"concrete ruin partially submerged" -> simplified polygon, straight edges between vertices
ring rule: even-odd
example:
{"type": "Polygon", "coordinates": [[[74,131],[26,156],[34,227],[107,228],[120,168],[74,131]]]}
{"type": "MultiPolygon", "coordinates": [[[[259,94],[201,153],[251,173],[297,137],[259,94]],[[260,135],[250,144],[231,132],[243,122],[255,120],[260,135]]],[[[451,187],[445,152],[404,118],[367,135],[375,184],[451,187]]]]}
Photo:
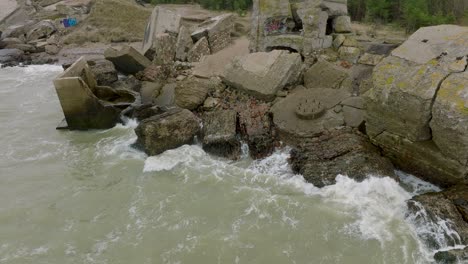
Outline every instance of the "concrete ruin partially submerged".
{"type": "Polygon", "coordinates": [[[332,47],[333,38],[333,34],[338,33],[342,34],[351,33],[351,24],[347,9],[347,0],[254,0],[252,19],[251,42],[250,48],[252,52],[270,51],[274,49],[283,49],[298,52],[305,56],[311,55],[314,50],[332,47]]]}
{"type": "Polygon", "coordinates": [[[119,118],[122,110],[127,108],[136,101],[136,96],[128,90],[115,90],[109,87],[103,86],[98,86],[96,81],[85,59],[82,57],[54,80],[54,85],[65,116],[66,125],[60,125],[58,129],[86,130],[89,129],[104,129],[111,128],[122,119],[119,118]]]}

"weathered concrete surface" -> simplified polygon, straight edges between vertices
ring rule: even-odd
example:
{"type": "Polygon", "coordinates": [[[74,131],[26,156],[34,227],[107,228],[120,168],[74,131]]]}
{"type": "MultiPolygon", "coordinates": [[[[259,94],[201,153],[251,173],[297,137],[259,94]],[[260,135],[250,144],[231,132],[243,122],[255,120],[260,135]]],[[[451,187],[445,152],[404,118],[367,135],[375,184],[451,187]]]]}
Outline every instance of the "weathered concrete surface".
{"type": "Polygon", "coordinates": [[[88,129],[105,129],[113,127],[116,123],[120,121],[120,112],[127,107],[134,103],[136,99],[133,94],[124,90],[116,91],[108,87],[99,87],[84,58],[81,58],[54,80],[54,83],[69,129],[85,130],[88,129]]]}
{"type": "Polygon", "coordinates": [[[280,134],[281,139],[287,141],[290,136],[299,137],[315,137],[325,131],[345,125],[343,114],[339,111],[334,111],[335,107],[339,106],[341,102],[351,96],[350,92],[340,89],[327,89],[321,88],[313,89],[297,88],[285,98],[281,100],[274,105],[271,110],[273,114],[273,121],[280,134]],[[322,109],[314,114],[311,118],[307,118],[297,113],[298,108],[304,105],[316,104],[320,103],[322,109]]]}
{"type": "Polygon", "coordinates": [[[200,24],[191,35],[194,41],[199,41],[202,37],[206,37],[210,45],[211,52],[215,53],[225,48],[231,44],[231,33],[234,29],[234,15],[230,13],[226,13],[209,19],[200,24]]]}
{"type": "Polygon", "coordinates": [[[335,184],[335,179],[339,174],[348,176],[358,181],[362,181],[371,175],[376,176],[383,177],[387,176],[395,178],[393,166],[389,160],[381,156],[378,149],[369,142],[366,136],[349,128],[342,128],[340,129],[332,129],[315,138],[305,140],[296,148],[291,153],[290,161],[293,171],[304,176],[305,180],[313,184],[317,187],[322,187],[335,184]]]}
{"type": "Polygon", "coordinates": [[[199,40],[198,40],[188,52],[187,57],[187,61],[190,62],[198,62],[203,56],[210,55],[211,53],[209,43],[206,37],[203,37],[199,40]]]}
{"type": "Polygon", "coordinates": [[[129,74],[134,74],[138,72],[142,71],[152,63],[144,56],[131,46],[124,46],[121,50],[117,50],[113,48],[108,48],[104,53],[105,58],[113,63],[119,71],[129,74]]]}
{"type": "Polygon", "coordinates": [[[343,81],[348,76],[347,72],[326,61],[319,61],[311,66],[304,74],[304,84],[306,88],[327,88],[338,89],[343,81]]]}
{"type": "Polygon", "coordinates": [[[373,87],[365,95],[367,109],[366,124],[367,132],[374,143],[382,147],[384,152],[391,157],[393,162],[399,166],[439,185],[448,186],[466,181],[468,173],[467,145],[468,139],[467,123],[468,117],[468,107],[467,103],[468,85],[466,77],[466,68],[453,66],[457,64],[466,65],[463,61],[468,45],[468,28],[446,25],[442,25],[420,29],[401,46],[392,52],[392,56],[386,58],[376,66],[372,77],[373,87]]]}
{"type": "Polygon", "coordinates": [[[187,58],[187,54],[194,44],[191,37],[189,28],[185,26],[181,26],[177,37],[176,46],[176,59],[180,61],[185,61],[187,58]]]}
{"type": "Polygon", "coordinates": [[[156,41],[154,45],[155,54],[154,63],[158,65],[164,65],[173,63],[175,59],[176,51],[176,45],[177,39],[173,36],[167,33],[162,33],[155,36],[156,41]]]}
{"type": "Polygon", "coordinates": [[[155,46],[156,42],[158,41],[156,37],[157,35],[168,32],[178,34],[181,20],[181,16],[175,12],[167,8],[159,6],[156,6],[153,11],[148,21],[147,26],[145,30],[145,34],[142,49],[142,53],[144,54],[150,49],[155,46]]]}
{"type": "Polygon", "coordinates": [[[192,143],[196,134],[198,134],[200,130],[200,120],[192,113],[189,110],[177,108],[172,108],[162,114],[151,117],[142,121],[135,130],[138,137],[137,142],[137,146],[141,147],[147,154],[152,156],[160,154],[167,150],[173,149],[183,145],[192,143]]]}
{"type": "Polygon", "coordinates": [[[202,137],[203,149],[207,152],[211,154],[232,159],[237,159],[240,157],[241,149],[241,145],[236,136],[237,115],[236,111],[230,110],[219,110],[212,112],[208,112],[203,115],[203,122],[202,137]]]}
{"type": "Polygon", "coordinates": [[[299,54],[276,50],[268,53],[265,52],[255,53],[235,58],[226,68],[224,78],[225,82],[234,87],[263,100],[272,101],[276,96],[277,92],[284,88],[286,85],[295,83],[300,75],[302,64],[301,58],[299,54]]]}
{"type": "Polygon", "coordinates": [[[223,50],[211,55],[204,56],[200,62],[195,65],[192,71],[192,74],[198,77],[207,78],[219,76],[220,77],[224,77],[224,70],[225,66],[231,62],[235,57],[249,54],[249,42],[247,38],[243,37],[234,41],[233,45],[228,47],[223,50]]]}
{"type": "Polygon", "coordinates": [[[468,71],[461,73],[453,73],[443,82],[438,93],[433,106],[432,117],[430,124],[434,143],[438,146],[442,153],[451,158],[456,160],[462,164],[468,165],[468,71]]]}
{"type": "Polygon", "coordinates": [[[341,23],[342,17],[347,16],[347,1],[307,0],[298,1],[282,0],[254,0],[253,4],[251,34],[251,44],[250,49],[254,52],[267,51],[279,48],[293,49],[300,53],[306,57],[311,56],[315,50],[331,47],[333,39],[331,34],[341,32],[349,32],[348,24],[341,23]],[[334,18],[339,18],[339,23],[330,23],[334,18]]]}
{"type": "Polygon", "coordinates": [[[210,92],[215,91],[217,86],[222,85],[219,81],[214,78],[212,79],[203,79],[192,76],[178,83],[175,89],[175,102],[179,107],[191,110],[194,110],[203,104],[209,93],[210,92]]]}
{"type": "Polygon", "coordinates": [[[8,17],[18,8],[18,4],[16,0],[4,0],[0,1],[0,23],[2,23],[4,19],[5,19],[8,17]]]}
{"type": "Polygon", "coordinates": [[[92,73],[93,73],[98,85],[103,86],[109,86],[111,85],[118,80],[118,74],[112,62],[111,62],[107,60],[89,60],[88,64],[92,73]]]}
{"type": "Polygon", "coordinates": [[[438,26],[421,28],[399,47],[392,52],[392,56],[398,57],[410,61],[420,64],[425,64],[436,58],[446,51],[448,56],[454,58],[466,55],[466,51],[468,40],[468,27],[464,27],[452,25],[440,25],[438,26]]]}

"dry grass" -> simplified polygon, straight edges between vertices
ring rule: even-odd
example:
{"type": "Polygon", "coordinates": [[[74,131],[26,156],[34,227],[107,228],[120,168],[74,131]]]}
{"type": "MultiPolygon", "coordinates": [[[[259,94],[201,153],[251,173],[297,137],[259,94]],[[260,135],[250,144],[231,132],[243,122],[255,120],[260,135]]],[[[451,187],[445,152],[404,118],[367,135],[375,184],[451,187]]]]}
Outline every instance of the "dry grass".
{"type": "Polygon", "coordinates": [[[134,42],[143,40],[144,32],[146,26],[147,20],[151,14],[152,9],[143,7],[136,4],[134,0],[96,0],[87,19],[84,21],[74,30],[64,38],[64,44],[71,44],[73,43],[80,44],[87,42],[100,42],[104,43],[115,42],[134,42]]]}

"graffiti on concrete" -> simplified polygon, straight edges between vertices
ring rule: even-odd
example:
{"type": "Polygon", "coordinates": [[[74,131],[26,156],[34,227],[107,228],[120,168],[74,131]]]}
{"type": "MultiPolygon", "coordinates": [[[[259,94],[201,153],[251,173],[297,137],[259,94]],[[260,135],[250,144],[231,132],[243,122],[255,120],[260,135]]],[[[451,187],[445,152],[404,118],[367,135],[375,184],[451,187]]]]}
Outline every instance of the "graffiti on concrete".
{"type": "Polygon", "coordinates": [[[272,35],[283,34],[294,33],[295,23],[293,19],[289,17],[270,17],[272,18],[268,18],[265,22],[265,27],[264,27],[266,36],[267,35],[272,35]]]}

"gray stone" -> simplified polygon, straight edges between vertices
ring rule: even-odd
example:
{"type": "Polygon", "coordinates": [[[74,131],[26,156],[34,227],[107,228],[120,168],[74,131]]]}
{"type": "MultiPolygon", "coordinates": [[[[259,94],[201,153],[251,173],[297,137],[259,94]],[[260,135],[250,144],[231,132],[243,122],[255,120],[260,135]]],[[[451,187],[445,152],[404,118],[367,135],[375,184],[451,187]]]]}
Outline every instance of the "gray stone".
{"type": "Polygon", "coordinates": [[[116,123],[120,121],[120,115],[121,111],[132,104],[136,101],[135,95],[125,90],[114,90],[110,87],[98,86],[84,58],[82,57],[54,80],[54,84],[69,129],[83,130],[90,129],[105,129],[113,127],[116,123]]]}
{"type": "Polygon", "coordinates": [[[214,109],[218,106],[220,105],[221,101],[219,98],[208,97],[203,104],[203,109],[207,111],[210,111],[214,109]]]}
{"type": "Polygon", "coordinates": [[[61,1],[63,2],[57,4],[56,7],[57,12],[62,15],[70,16],[77,15],[84,15],[89,13],[91,9],[92,1],[90,0],[76,0],[72,1],[68,0],[69,1],[61,1]]]}
{"type": "Polygon", "coordinates": [[[384,59],[384,56],[382,55],[378,55],[367,53],[365,53],[359,58],[358,63],[366,65],[375,66],[379,63],[384,59]]]}
{"type": "Polygon", "coordinates": [[[344,70],[342,70],[330,63],[325,61],[319,61],[311,66],[304,74],[304,85],[308,88],[330,88],[335,89],[340,88],[340,86],[343,81],[348,75],[344,70]]]}
{"type": "Polygon", "coordinates": [[[335,39],[334,39],[332,44],[335,49],[339,49],[343,44],[346,39],[346,36],[342,34],[339,34],[335,36],[335,39]]]}
{"type": "Polygon", "coordinates": [[[203,37],[195,43],[195,44],[189,51],[187,57],[188,62],[198,62],[203,56],[210,55],[211,53],[208,41],[205,37],[203,37]]]}
{"type": "Polygon", "coordinates": [[[442,54],[446,54],[445,56],[452,58],[462,57],[466,55],[466,48],[468,41],[468,27],[464,27],[452,25],[440,25],[437,26],[421,28],[412,35],[399,47],[392,52],[392,55],[396,57],[420,64],[425,64],[438,57],[442,54]]]}
{"type": "Polygon", "coordinates": [[[18,38],[5,38],[1,40],[3,42],[5,46],[17,44],[24,44],[24,42],[18,38]]]}
{"type": "Polygon", "coordinates": [[[176,38],[171,35],[167,33],[163,33],[155,36],[156,42],[154,46],[155,52],[155,56],[154,60],[155,64],[160,65],[164,65],[173,63],[175,59],[176,45],[176,38]]]}
{"type": "Polygon", "coordinates": [[[395,178],[394,169],[390,161],[380,155],[379,150],[371,144],[365,136],[349,128],[343,128],[339,129],[332,129],[315,138],[301,140],[301,144],[292,151],[290,161],[293,171],[304,176],[305,180],[317,187],[322,187],[335,184],[337,175],[346,175],[358,181],[363,181],[370,175],[384,177],[388,176],[395,178]]]}
{"type": "Polygon", "coordinates": [[[179,107],[191,110],[194,110],[203,104],[208,95],[208,93],[216,90],[216,86],[221,85],[213,79],[203,79],[191,76],[183,81],[177,83],[177,86],[175,90],[175,102],[179,107]]]}
{"type": "Polygon", "coordinates": [[[330,16],[341,16],[346,15],[348,14],[347,1],[332,1],[334,0],[328,1],[326,0],[321,3],[320,7],[326,11],[329,15],[330,16]]]}
{"type": "Polygon", "coordinates": [[[184,26],[181,26],[179,32],[176,44],[176,59],[180,61],[185,61],[187,58],[187,54],[194,44],[191,37],[190,32],[188,28],[184,26]]]}
{"type": "Polygon", "coordinates": [[[123,89],[138,92],[140,92],[141,88],[141,82],[132,75],[129,76],[121,77],[121,79],[111,83],[112,88],[117,89],[123,89]]]}
{"type": "Polygon", "coordinates": [[[359,109],[365,109],[364,103],[364,99],[361,97],[349,97],[341,102],[342,105],[351,107],[359,109]]]}
{"type": "Polygon", "coordinates": [[[18,49],[23,51],[27,53],[32,53],[36,52],[36,47],[32,45],[28,44],[10,44],[5,47],[7,49],[18,49]]]}
{"type": "MultiPolygon", "coordinates": [[[[465,245],[468,241],[468,222],[466,222],[468,210],[467,206],[468,202],[468,189],[466,185],[458,185],[437,193],[428,193],[417,196],[408,201],[408,216],[409,220],[417,225],[424,225],[428,230],[419,236],[428,245],[435,250],[445,249],[448,247],[453,247],[459,245],[465,245]],[[445,246],[438,243],[441,239],[441,234],[446,244],[445,246]],[[443,231],[439,228],[442,221],[446,226],[443,231]]],[[[437,262],[440,263],[465,263],[464,262],[453,262],[437,262]]],[[[439,259],[443,256],[439,255],[439,259]]]]}
{"type": "Polygon", "coordinates": [[[231,44],[231,33],[234,29],[234,15],[230,13],[226,13],[209,19],[205,21],[197,27],[191,35],[194,41],[198,41],[204,37],[206,37],[210,45],[211,52],[215,53],[225,48],[231,44]]]}
{"type": "Polygon", "coordinates": [[[443,154],[457,161],[461,164],[468,165],[468,71],[461,73],[452,73],[448,78],[444,80],[433,103],[432,114],[432,118],[430,122],[430,126],[432,133],[433,140],[443,154]]]}
{"type": "Polygon", "coordinates": [[[351,20],[349,16],[339,16],[334,18],[333,23],[334,31],[337,33],[348,33],[352,32],[351,24],[351,20]]]}
{"type": "Polygon", "coordinates": [[[450,71],[455,73],[462,72],[466,70],[468,65],[468,56],[464,56],[460,58],[458,58],[454,61],[449,64],[449,69],[450,71]]]}
{"type": "Polygon", "coordinates": [[[55,55],[59,53],[60,51],[60,47],[56,45],[46,45],[44,48],[46,53],[50,55],[55,55]]]}
{"type": "Polygon", "coordinates": [[[237,159],[240,157],[241,149],[241,145],[236,136],[237,114],[234,110],[219,110],[217,111],[205,113],[203,117],[202,141],[204,150],[209,153],[215,155],[232,159],[237,159]]]}
{"type": "Polygon", "coordinates": [[[361,126],[364,122],[365,111],[364,110],[348,106],[344,105],[346,106],[343,106],[343,113],[346,126],[357,128],[361,126]]]}
{"type": "Polygon", "coordinates": [[[358,41],[354,37],[350,36],[346,36],[344,42],[342,44],[343,46],[348,47],[357,47],[359,48],[361,46],[358,41]]]}
{"type": "Polygon", "coordinates": [[[164,85],[158,97],[154,98],[153,102],[155,105],[162,106],[171,106],[175,105],[175,88],[178,86],[174,83],[171,83],[164,85]]]}
{"type": "Polygon", "coordinates": [[[183,145],[193,143],[195,135],[199,133],[200,129],[200,120],[192,113],[189,110],[176,108],[172,108],[162,114],[151,117],[142,121],[135,130],[138,137],[137,141],[137,145],[143,149],[148,155],[152,156],[160,154],[167,150],[173,149],[183,145]]]}
{"type": "Polygon", "coordinates": [[[141,88],[140,92],[142,100],[142,103],[145,104],[153,103],[153,100],[159,96],[161,92],[161,90],[163,86],[161,83],[157,82],[151,82],[143,81],[141,84],[141,88]]]}
{"type": "Polygon", "coordinates": [[[157,40],[156,36],[163,33],[171,33],[178,34],[181,22],[181,16],[168,8],[161,6],[156,6],[153,10],[152,14],[148,20],[147,26],[145,30],[145,34],[143,43],[142,52],[144,54],[153,47],[157,44],[157,40]]]}
{"type": "Polygon", "coordinates": [[[7,63],[17,62],[22,60],[24,55],[24,52],[18,49],[0,49],[0,63],[4,64],[7,63]]]}
{"type": "Polygon", "coordinates": [[[284,88],[287,84],[293,84],[297,81],[301,71],[302,63],[300,55],[296,53],[292,53],[276,50],[268,53],[255,53],[235,58],[225,69],[225,82],[237,89],[241,90],[258,98],[263,100],[272,101],[276,96],[277,92],[284,88]]]}
{"type": "Polygon", "coordinates": [[[132,47],[130,46],[124,46],[121,50],[117,50],[112,48],[108,48],[104,53],[105,58],[113,63],[118,70],[124,73],[130,74],[134,74],[138,72],[142,71],[152,63],[144,56],[132,47]]]}
{"type": "Polygon", "coordinates": [[[54,24],[51,20],[44,20],[34,25],[31,30],[28,31],[27,36],[27,40],[30,41],[44,38],[48,38],[51,35],[57,30],[54,24]]]}
{"type": "Polygon", "coordinates": [[[118,80],[118,75],[113,63],[107,60],[101,59],[97,59],[99,60],[91,60],[87,62],[89,66],[92,73],[93,73],[98,85],[103,86],[109,86],[111,85],[118,80]]]}
{"type": "Polygon", "coordinates": [[[338,51],[340,59],[345,60],[352,63],[357,63],[360,55],[361,53],[360,49],[355,47],[349,47],[341,46],[338,51]]]}

